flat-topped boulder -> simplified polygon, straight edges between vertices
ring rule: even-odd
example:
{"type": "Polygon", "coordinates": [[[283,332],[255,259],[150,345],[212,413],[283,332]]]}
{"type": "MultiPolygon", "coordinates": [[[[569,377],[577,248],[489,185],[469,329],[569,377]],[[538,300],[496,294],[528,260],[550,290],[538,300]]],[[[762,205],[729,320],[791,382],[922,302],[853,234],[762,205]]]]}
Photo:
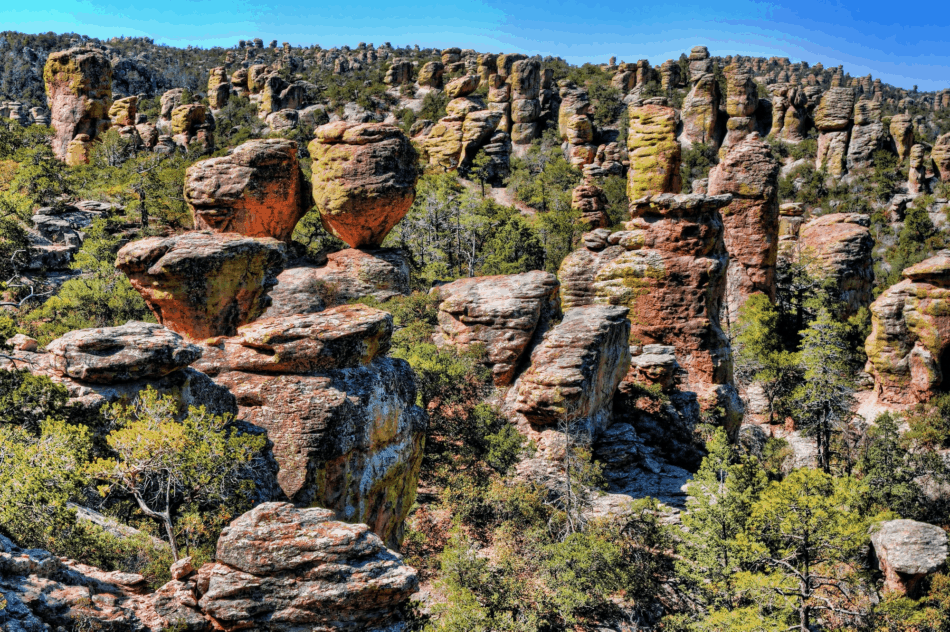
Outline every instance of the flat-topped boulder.
{"type": "Polygon", "coordinates": [[[917,582],[926,575],[937,570],[945,564],[948,554],[948,537],[944,530],[934,525],[910,520],[899,519],[883,523],[870,537],[879,567],[885,574],[885,589],[912,596],[917,582]]]}
{"type": "Polygon", "coordinates": [[[289,239],[297,223],[312,206],[311,191],[298,162],[296,142],[282,139],[264,139],[245,142],[234,149],[226,156],[202,160],[190,166],[186,172],[184,191],[185,198],[192,210],[196,229],[228,233],[236,233],[251,237],[270,237],[285,241],[289,239]]]}
{"type": "Polygon", "coordinates": [[[116,267],[128,276],[134,288],[141,294],[160,323],[179,333],[196,340],[225,335],[233,335],[238,327],[261,315],[269,305],[268,291],[276,284],[276,276],[284,264],[283,243],[269,238],[253,238],[231,233],[214,233],[206,231],[196,231],[171,237],[153,237],[126,244],[117,254],[116,267]]]}

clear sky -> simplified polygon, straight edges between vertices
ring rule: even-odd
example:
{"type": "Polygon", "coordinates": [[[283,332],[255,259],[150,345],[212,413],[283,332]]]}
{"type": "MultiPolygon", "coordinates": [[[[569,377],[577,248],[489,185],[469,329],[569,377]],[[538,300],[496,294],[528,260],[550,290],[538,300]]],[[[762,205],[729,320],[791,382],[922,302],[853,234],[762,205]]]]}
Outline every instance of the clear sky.
{"type": "Polygon", "coordinates": [[[613,55],[625,61],[648,59],[655,64],[677,56],[695,45],[706,45],[714,55],[782,56],[830,66],[841,65],[854,76],[870,74],[899,87],[939,90],[950,87],[950,0],[916,0],[909,5],[897,0],[779,0],[768,2],[750,0],[592,0],[583,3],[560,0],[315,0],[192,0],[43,0],[37,5],[19,0],[6,0],[0,8],[0,30],[74,32],[104,39],[119,35],[146,36],[172,46],[232,46],[240,39],[260,38],[299,45],[319,44],[325,48],[364,41],[379,44],[474,48],[481,51],[508,52],[561,56],[572,63],[603,62],[613,55]]]}

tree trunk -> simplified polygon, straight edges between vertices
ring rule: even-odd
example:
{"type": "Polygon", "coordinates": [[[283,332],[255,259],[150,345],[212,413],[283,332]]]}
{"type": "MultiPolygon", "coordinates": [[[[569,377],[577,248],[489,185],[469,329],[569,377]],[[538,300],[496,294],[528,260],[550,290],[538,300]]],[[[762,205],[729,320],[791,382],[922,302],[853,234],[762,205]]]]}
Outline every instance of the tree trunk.
{"type": "Polygon", "coordinates": [[[179,553],[170,516],[167,513],[163,515],[163,520],[174,561],[177,562],[179,559],[179,553]]]}

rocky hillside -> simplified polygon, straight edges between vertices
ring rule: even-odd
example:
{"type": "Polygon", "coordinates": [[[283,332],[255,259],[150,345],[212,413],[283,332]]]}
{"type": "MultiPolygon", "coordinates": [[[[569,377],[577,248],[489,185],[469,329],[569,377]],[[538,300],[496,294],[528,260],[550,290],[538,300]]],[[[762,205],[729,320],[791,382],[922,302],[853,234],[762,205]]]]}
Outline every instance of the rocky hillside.
{"type": "Polygon", "coordinates": [[[950,193],[950,91],[923,94],[781,58],[711,57],[703,46],[656,66],[645,60],[573,67],[556,58],[369,45],[328,50],[248,43],[232,50],[168,49],[149,42],[5,34],[3,88],[20,90],[0,125],[0,310],[0,629],[364,631],[740,630],[943,630],[950,615],[946,561],[950,470],[950,358],[948,204],[950,193]]]}

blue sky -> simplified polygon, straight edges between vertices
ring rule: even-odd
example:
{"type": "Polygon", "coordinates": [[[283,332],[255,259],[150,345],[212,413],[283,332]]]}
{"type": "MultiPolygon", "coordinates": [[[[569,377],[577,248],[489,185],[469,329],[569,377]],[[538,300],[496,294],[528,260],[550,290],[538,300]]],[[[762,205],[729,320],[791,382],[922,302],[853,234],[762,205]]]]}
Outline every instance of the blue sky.
{"type": "Polygon", "coordinates": [[[950,3],[946,0],[918,0],[907,6],[898,1],[857,1],[782,0],[771,2],[744,0],[594,0],[585,3],[560,0],[420,0],[270,1],[224,0],[165,0],[138,2],[107,0],[43,0],[41,10],[29,8],[31,3],[9,1],[0,10],[0,30],[76,32],[105,39],[117,35],[146,36],[172,46],[228,46],[253,37],[301,45],[317,43],[324,47],[365,42],[439,47],[456,46],[494,52],[517,52],[561,56],[573,63],[603,62],[613,55],[628,62],[644,58],[658,64],[702,43],[714,54],[776,55],[831,66],[842,64],[854,76],[870,74],[907,89],[916,84],[922,91],[950,88],[950,3]]]}

